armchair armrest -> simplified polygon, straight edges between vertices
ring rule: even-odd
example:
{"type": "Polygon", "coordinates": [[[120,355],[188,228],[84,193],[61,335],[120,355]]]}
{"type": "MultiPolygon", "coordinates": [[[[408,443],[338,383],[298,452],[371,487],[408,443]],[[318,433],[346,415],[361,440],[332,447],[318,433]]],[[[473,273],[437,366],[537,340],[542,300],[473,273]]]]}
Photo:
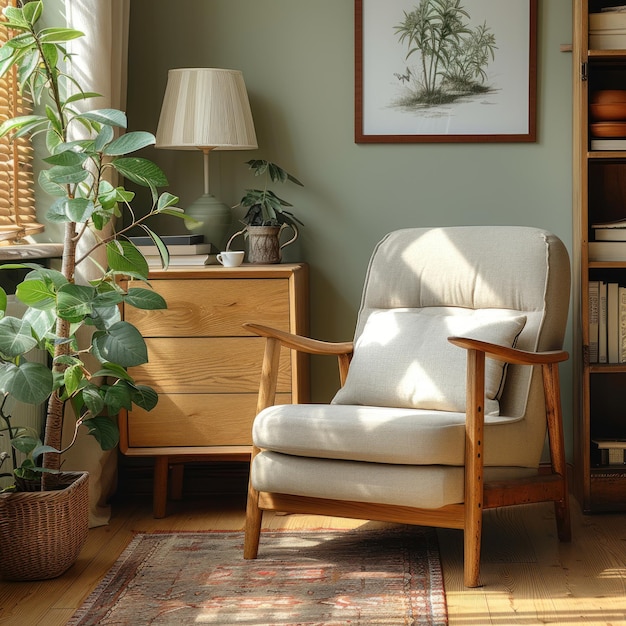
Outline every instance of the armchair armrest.
{"type": "Polygon", "coordinates": [[[569,354],[565,351],[561,350],[537,352],[530,352],[472,339],[460,337],[449,337],[448,341],[457,346],[470,350],[475,350],[483,353],[491,358],[508,363],[524,365],[541,365],[561,362],[569,359],[569,354]]]}
{"type": "Polygon", "coordinates": [[[353,351],[353,342],[328,342],[305,337],[266,326],[252,323],[244,323],[243,327],[250,332],[266,338],[266,344],[262,367],[261,378],[257,408],[257,412],[274,404],[275,398],[278,374],[278,367],[281,345],[294,350],[316,355],[333,355],[337,356],[339,364],[340,384],[344,385],[353,351]]]}

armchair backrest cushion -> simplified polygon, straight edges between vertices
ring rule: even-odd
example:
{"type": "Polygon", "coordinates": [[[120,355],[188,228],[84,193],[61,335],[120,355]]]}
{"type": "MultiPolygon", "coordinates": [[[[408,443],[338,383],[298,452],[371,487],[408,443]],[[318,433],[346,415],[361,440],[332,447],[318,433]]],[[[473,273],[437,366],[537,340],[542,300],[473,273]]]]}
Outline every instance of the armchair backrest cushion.
{"type": "MultiPolygon", "coordinates": [[[[532,227],[474,226],[398,230],[388,234],[376,247],[369,263],[355,334],[355,352],[346,384],[333,401],[344,404],[383,404],[373,401],[387,394],[409,402],[397,406],[415,406],[414,401],[445,410],[465,410],[465,368],[460,375],[455,367],[447,370],[448,363],[458,363],[453,352],[465,363],[465,352],[456,346],[442,347],[450,335],[464,335],[532,351],[561,349],[568,311],[570,274],[567,250],[559,239],[546,231],[532,227]],[[407,381],[426,364],[430,366],[440,358],[443,369],[425,389],[419,380],[407,381]],[[392,325],[401,325],[407,339],[384,344],[376,335],[389,336],[392,325]],[[424,331],[428,334],[422,341],[418,337],[424,331]]],[[[502,370],[490,365],[487,386],[488,401],[500,399],[500,413],[520,417],[525,414],[531,393],[532,369],[514,366],[507,368],[505,387],[499,395],[502,370]]],[[[542,396],[541,379],[536,377],[534,393],[542,396]]],[[[492,405],[485,410],[497,411],[497,405],[492,405]]]]}

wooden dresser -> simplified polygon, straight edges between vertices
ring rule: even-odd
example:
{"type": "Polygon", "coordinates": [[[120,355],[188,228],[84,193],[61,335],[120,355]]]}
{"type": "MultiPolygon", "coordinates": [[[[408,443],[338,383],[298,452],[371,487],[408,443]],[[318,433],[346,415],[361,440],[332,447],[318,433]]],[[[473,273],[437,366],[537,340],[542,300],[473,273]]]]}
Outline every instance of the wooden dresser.
{"type": "MultiPolygon", "coordinates": [[[[250,459],[251,425],[255,415],[265,339],[247,333],[241,325],[245,322],[256,322],[300,334],[308,334],[308,267],[303,264],[279,264],[274,265],[243,265],[232,269],[220,266],[182,267],[151,271],[150,278],[151,287],[164,297],[168,305],[167,310],[145,311],[126,306],[123,318],[135,325],[147,342],[149,363],[129,370],[137,383],[152,386],[159,393],[159,404],[150,412],[139,409],[120,413],[120,450],[127,456],[154,456],[154,517],[165,517],[170,473],[172,498],[181,497],[184,462],[197,460],[240,461],[250,459]]],[[[285,349],[281,357],[277,401],[298,403],[309,401],[309,374],[307,357],[285,349]]]]}

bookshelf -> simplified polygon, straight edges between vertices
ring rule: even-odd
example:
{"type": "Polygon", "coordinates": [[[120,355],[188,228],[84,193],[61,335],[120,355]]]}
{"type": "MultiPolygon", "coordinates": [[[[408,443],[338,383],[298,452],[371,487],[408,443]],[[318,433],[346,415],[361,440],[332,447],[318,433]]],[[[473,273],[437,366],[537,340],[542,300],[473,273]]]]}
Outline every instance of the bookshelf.
{"type": "MultiPolygon", "coordinates": [[[[626,219],[626,132],[612,136],[599,136],[600,130],[597,103],[608,97],[619,98],[622,91],[626,107],[626,27],[623,38],[612,35],[626,23],[626,13],[613,13],[613,17],[597,16],[621,4],[605,0],[578,0],[573,3],[574,130],[573,135],[574,261],[579,271],[575,287],[575,295],[580,304],[576,311],[575,325],[581,357],[576,364],[578,412],[575,422],[575,448],[576,494],[585,513],[626,510],[626,465],[624,461],[624,441],[626,437],[626,353],[621,354],[619,288],[626,288],[626,236],[620,241],[621,233],[608,233],[616,221],[626,219]],[[595,286],[603,284],[618,296],[603,304],[595,286]],[[610,36],[598,35],[597,26],[601,22],[612,28],[610,36]],[[598,344],[606,331],[606,358],[598,344]],[[606,317],[606,329],[601,324],[603,312],[606,317]]],[[[616,127],[626,127],[626,120],[616,115],[616,127]]]]}

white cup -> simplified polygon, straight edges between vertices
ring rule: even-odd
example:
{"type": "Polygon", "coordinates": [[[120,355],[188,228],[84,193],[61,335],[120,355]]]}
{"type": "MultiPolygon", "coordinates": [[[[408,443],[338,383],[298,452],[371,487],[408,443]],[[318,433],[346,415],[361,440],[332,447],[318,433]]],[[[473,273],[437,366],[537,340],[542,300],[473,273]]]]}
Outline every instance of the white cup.
{"type": "Polygon", "coordinates": [[[244,251],[224,251],[216,255],[217,261],[225,267],[234,267],[239,266],[243,263],[244,257],[244,251]]]}

